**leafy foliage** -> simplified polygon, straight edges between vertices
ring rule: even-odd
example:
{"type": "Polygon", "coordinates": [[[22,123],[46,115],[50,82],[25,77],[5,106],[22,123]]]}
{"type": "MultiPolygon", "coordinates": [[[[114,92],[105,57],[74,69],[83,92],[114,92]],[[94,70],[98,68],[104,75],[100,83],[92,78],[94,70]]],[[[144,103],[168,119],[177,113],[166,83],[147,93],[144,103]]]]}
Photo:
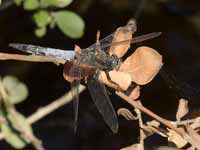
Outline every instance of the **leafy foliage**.
{"type": "Polygon", "coordinates": [[[84,23],[80,16],[79,16],[76,14],[70,11],[59,11],[53,14],[54,15],[57,26],[61,29],[64,34],[72,38],[80,38],[83,34],[84,27],[84,23]]]}
{"type": "Polygon", "coordinates": [[[4,87],[6,90],[8,94],[8,99],[11,104],[15,104],[19,103],[23,101],[27,98],[28,94],[28,90],[25,84],[19,81],[16,77],[12,76],[7,76],[5,77],[4,77],[2,81],[4,86],[4,87]]]}
{"type": "Polygon", "coordinates": [[[48,25],[52,30],[57,24],[57,26],[65,35],[70,37],[71,38],[81,38],[84,32],[84,27],[85,27],[83,19],[77,14],[73,12],[69,11],[63,11],[59,10],[57,11],[53,11],[56,9],[48,9],[51,8],[63,8],[71,4],[73,0],[15,0],[16,5],[18,6],[22,5],[25,10],[30,11],[34,11],[33,14],[33,20],[35,23],[37,27],[35,30],[35,35],[39,37],[43,37],[46,34],[48,25]]]}
{"type": "Polygon", "coordinates": [[[5,76],[4,78],[0,80],[0,98],[1,102],[0,117],[4,120],[0,125],[0,129],[4,136],[4,139],[12,146],[17,149],[21,149],[25,147],[30,142],[29,138],[26,137],[26,133],[33,135],[31,125],[27,122],[26,118],[20,113],[16,111],[14,105],[23,101],[27,98],[28,94],[28,90],[25,84],[18,80],[16,77],[12,76],[5,76]]]}

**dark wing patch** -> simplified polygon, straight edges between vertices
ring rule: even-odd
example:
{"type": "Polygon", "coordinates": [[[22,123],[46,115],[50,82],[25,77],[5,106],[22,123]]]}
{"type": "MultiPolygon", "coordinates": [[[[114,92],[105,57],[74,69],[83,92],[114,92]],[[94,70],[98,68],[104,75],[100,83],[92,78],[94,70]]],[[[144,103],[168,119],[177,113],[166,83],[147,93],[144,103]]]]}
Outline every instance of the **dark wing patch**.
{"type": "Polygon", "coordinates": [[[117,115],[116,117],[115,111],[111,103],[110,99],[107,94],[105,85],[94,78],[90,78],[87,83],[88,87],[89,90],[92,97],[92,99],[103,118],[106,123],[115,134],[117,132],[119,127],[118,122],[117,115]]]}

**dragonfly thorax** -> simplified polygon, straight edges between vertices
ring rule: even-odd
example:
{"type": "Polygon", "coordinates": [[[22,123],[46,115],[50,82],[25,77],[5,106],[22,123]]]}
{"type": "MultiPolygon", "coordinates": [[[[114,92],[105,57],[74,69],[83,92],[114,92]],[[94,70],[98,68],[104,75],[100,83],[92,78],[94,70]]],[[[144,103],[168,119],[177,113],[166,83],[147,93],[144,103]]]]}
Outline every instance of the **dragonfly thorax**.
{"type": "Polygon", "coordinates": [[[120,60],[117,56],[113,55],[111,56],[105,52],[100,50],[95,50],[97,51],[91,50],[84,50],[86,51],[82,51],[78,59],[81,59],[81,63],[84,63],[96,68],[101,69],[99,70],[104,70],[105,72],[105,70],[109,71],[112,70],[121,64],[121,58],[120,60]]]}

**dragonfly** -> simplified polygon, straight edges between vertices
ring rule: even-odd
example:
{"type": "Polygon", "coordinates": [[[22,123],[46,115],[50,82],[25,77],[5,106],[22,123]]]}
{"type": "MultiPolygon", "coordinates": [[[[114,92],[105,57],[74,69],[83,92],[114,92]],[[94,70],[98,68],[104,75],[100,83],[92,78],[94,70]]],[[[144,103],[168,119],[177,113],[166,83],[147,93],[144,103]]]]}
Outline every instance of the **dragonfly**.
{"type": "MultiPolygon", "coordinates": [[[[112,42],[114,35],[114,33],[111,34],[88,47],[89,48],[81,49],[81,53],[78,53],[73,50],[66,50],[51,48],[43,47],[34,45],[15,43],[10,43],[9,46],[18,50],[36,55],[49,56],[66,60],[66,64],[64,65],[64,69],[70,63],[74,64],[69,69],[69,75],[78,77],[78,79],[71,82],[71,86],[74,87],[80,84],[81,76],[88,76],[86,83],[90,93],[92,99],[99,112],[102,116],[103,119],[110,129],[115,133],[117,133],[119,127],[117,118],[116,114],[109,97],[107,93],[106,88],[104,84],[98,80],[99,71],[109,72],[118,66],[122,63],[121,59],[114,55],[109,55],[109,48],[113,45],[118,45],[123,44],[128,42],[132,43],[136,43],[151,39],[159,36],[162,32],[155,32],[135,37],[122,41],[112,42]],[[84,69],[83,65],[88,66],[92,70],[92,74],[88,75],[84,75],[84,69]]],[[[73,102],[74,104],[75,115],[74,120],[74,132],[76,132],[78,117],[79,93],[79,91],[77,87],[72,94],[74,98],[73,102]]],[[[136,31],[136,24],[133,22],[129,27],[131,26],[133,33],[136,31]]]]}

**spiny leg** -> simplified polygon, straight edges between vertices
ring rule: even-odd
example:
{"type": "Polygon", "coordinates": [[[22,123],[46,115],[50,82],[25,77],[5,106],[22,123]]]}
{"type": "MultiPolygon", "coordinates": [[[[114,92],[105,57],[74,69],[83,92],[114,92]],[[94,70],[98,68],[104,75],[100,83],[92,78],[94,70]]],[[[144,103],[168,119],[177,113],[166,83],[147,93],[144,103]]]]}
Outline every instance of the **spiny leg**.
{"type": "Polygon", "coordinates": [[[118,83],[114,82],[111,78],[109,74],[109,71],[104,71],[109,82],[110,82],[116,86],[116,90],[118,91],[122,91],[122,89],[118,83]]]}

